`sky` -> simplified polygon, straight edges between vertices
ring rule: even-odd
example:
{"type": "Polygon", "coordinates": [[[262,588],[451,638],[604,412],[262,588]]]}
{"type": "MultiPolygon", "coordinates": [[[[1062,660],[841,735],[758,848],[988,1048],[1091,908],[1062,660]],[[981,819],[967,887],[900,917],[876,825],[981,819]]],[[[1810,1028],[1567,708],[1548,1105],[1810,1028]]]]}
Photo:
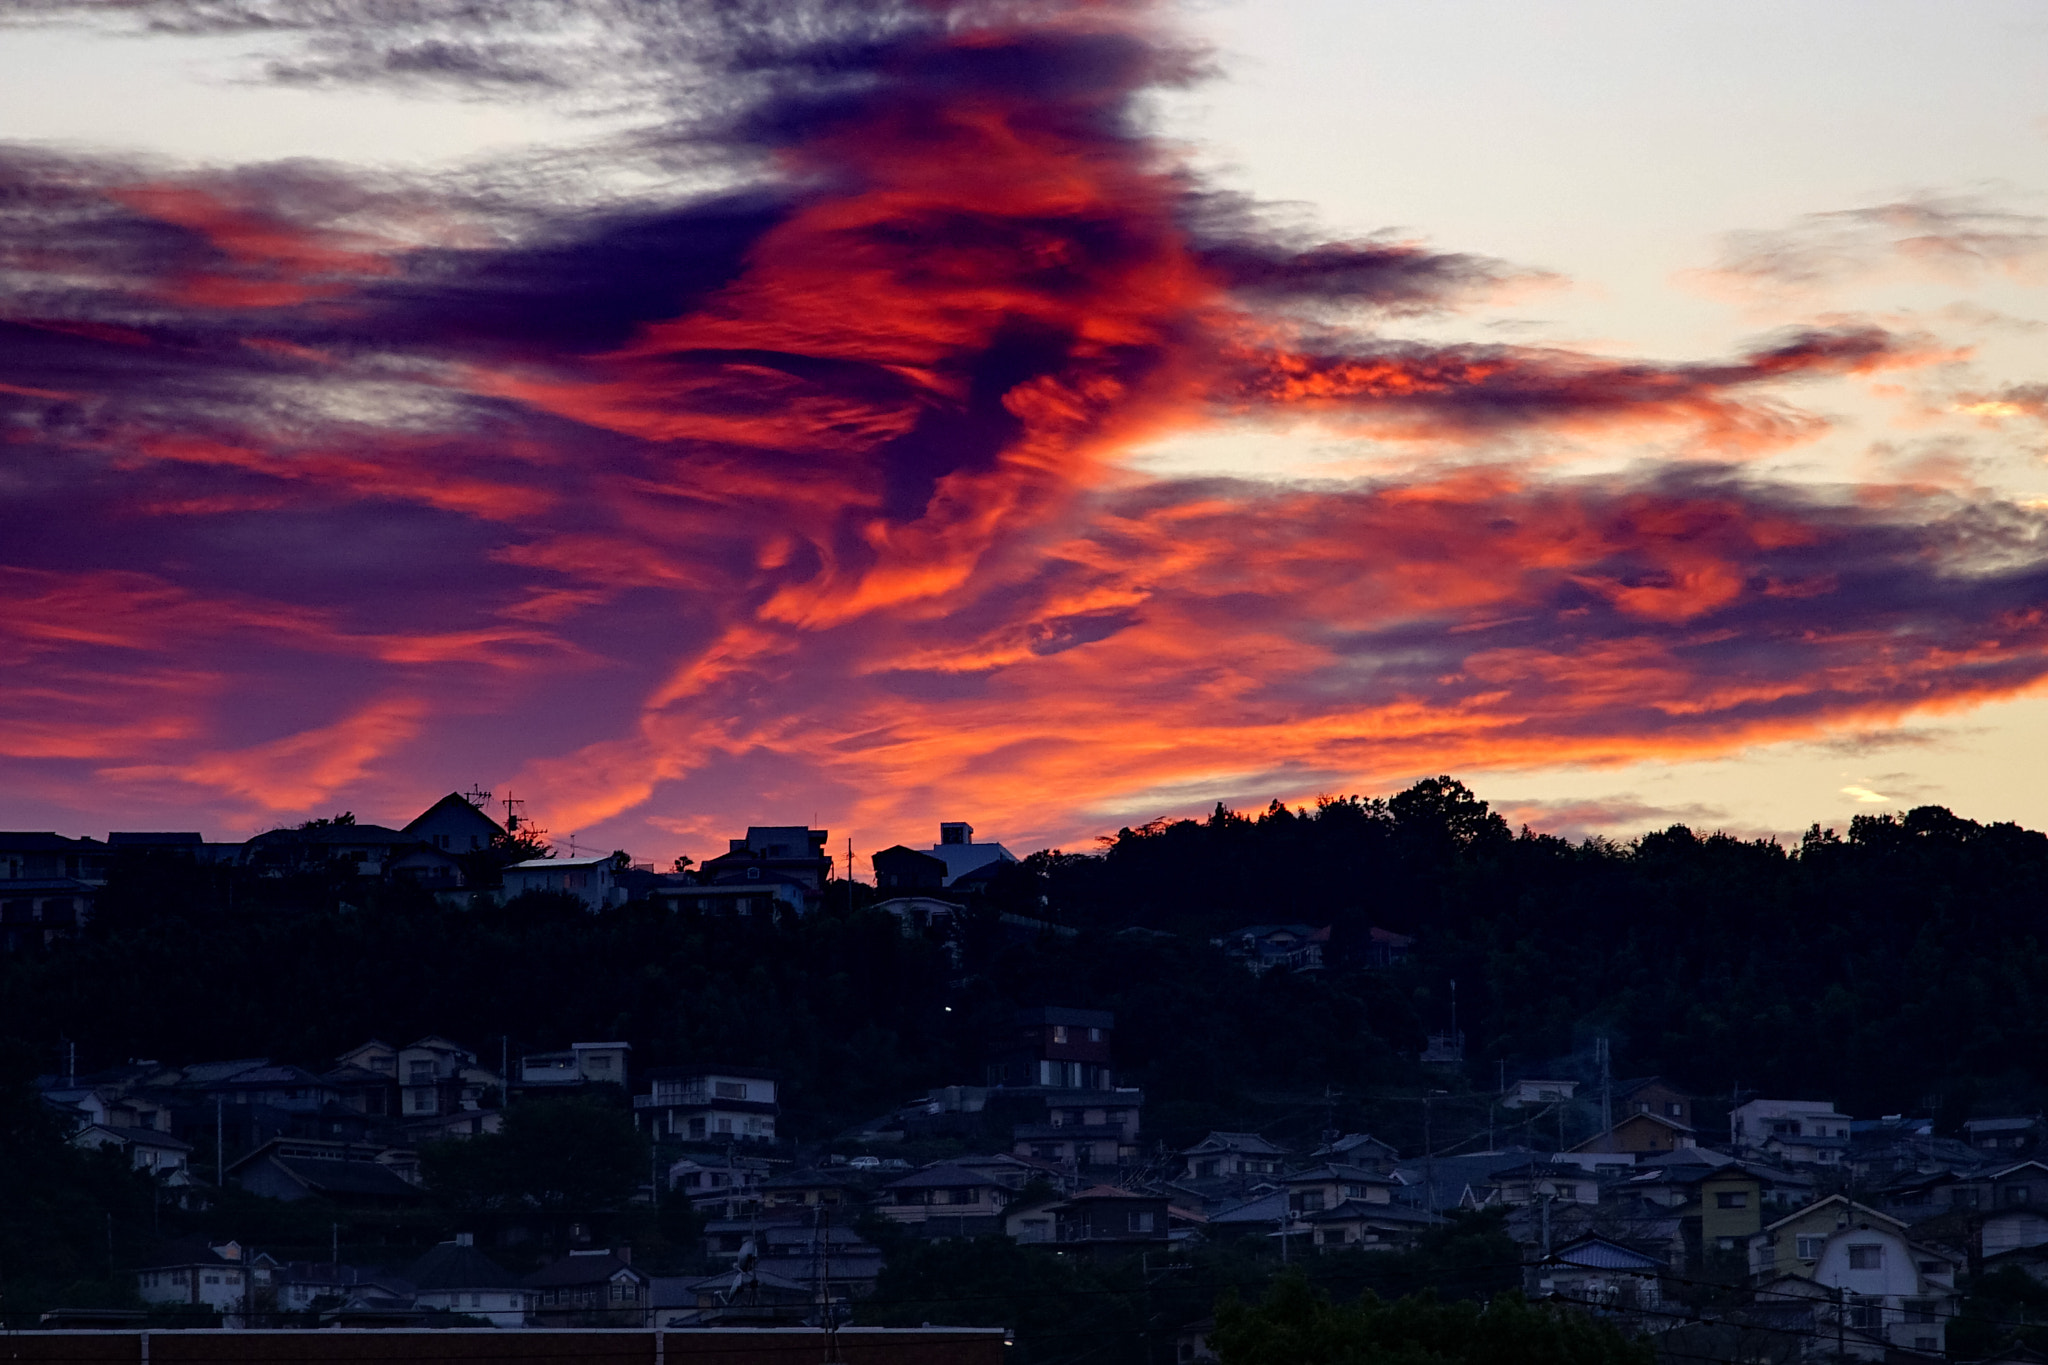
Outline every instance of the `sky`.
{"type": "Polygon", "coordinates": [[[77,833],[191,827],[223,839],[342,810],[394,825],[455,788],[515,796],[565,846],[703,858],[750,824],[813,822],[859,855],[962,818],[1016,850],[1082,846],[1125,823],[1460,776],[1518,824],[1621,838],[1672,823],[1774,837],[1918,804],[2048,826],[2047,99],[2048,20],[2034,4],[1100,3],[629,3],[625,0],[34,2],[9,8],[0,45],[0,825],[77,833]]]}

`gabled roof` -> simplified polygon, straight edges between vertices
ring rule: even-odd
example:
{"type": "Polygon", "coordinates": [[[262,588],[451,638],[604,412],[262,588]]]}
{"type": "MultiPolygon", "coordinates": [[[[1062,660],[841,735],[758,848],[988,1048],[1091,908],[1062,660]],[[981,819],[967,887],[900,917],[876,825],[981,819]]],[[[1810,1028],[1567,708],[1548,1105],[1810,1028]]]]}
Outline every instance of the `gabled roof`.
{"type": "Polygon", "coordinates": [[[1818,1200],[1764,1227],[1762,1233],[1769,1233],[1805,1218],[1824,1208],[1834,1205],[1839,1205],[1856,1214],[1874,1221],[1888,1225],[1890,1229],[1902,1234],[1908,1225],[1903,1221],[1850,1200],[1845,1195],[1835,1194],[1818,1200]]]}
{"type": "Polygon", "coordinates": [[[495,831],[502,832],[502,826],[485,812],[459,793],[450,793],[434,803],[404,827],[404,832],[409,834],[432,815],[444,809],[456,808],[488,825],[495,831]]]}
{"type": "Polygon", "coordinates": [[[884,1185],[883,1189],[952,1188],[978,1186],[1005,1189],[1001,1183],[977,1171],[956,1165],[944,1164],[916,1172],[884,1185]]]}
{"type": "Polygon", "coordinates": [[[1288,1149],[1278,1146],[1256,1133],[1212,1131],[1200,1142],[1182,1152],[1183,1156],[1221,1152],[1255,1155],[1288,1155],[1288,1149]]]}
{"type": "Polygon", "coordinates": [[[406,1272],[406,1277],[418,1290],[462,1290],[505,1289],[522,1287],[521,1279],[500,1267],[473,1246],[450,1241],[438,1244],[423,1255],[406,1272]]]}
{"type": "Polygon", "coordinates": [[[1333,1181],[1395,1185],[1400,1182],[1360,1167],[1339,1163],[1327,1163],[1317,1167],[1279,1177],[1280,1183],[1287,1184],[1333,1181]]]}
{"type": "Polygon", "coordinates": [[[382,1164],[374,1162],[273,1155],[268,1159],[311,1191],[320,1194],[418,1198],[422,1192],[382,1164]]]}
{"type": "Polygon", "coordinates": [[[1637,1125],[1648,1123],[1660,1126],[1675,1136],[1691,1136],[1695,1130],[1689,1126],[1659,1115],[1648,1113],[1635,1113],[1620,1116],[1609,1129],[1592,1137],[1568,1149],[1575,1153],[1601,1154],[1593,1144],[1601,1142],[1626,1125],[1637,1125]]]}
{"type": "Polygon", "coordinates": [[[617,1278],[628,1277],[644,1282],[649,1278],[610,1251],[571,1254],[525,1277],[524,1286],[540,1288],[608,1283],[617,1278]]]}
{"type": "Polygon", "coordinates": [[[1212,1225],[1223,1224],[1270,1223],[1289,1216],[1288,1194],[1284,1190],[1245,1200],[1210,1213],[1209,1221],[1212,1225]]]}
{"type": "Polygon", "coordinates": [[[1369,1220],[1411,1225],[1435,1225],[1448,1221],[1439,1214],[1404,1205],[1382,1204],[1353,1199],[1348,1199],[1332,1207],[1303,1215],[1303,1221],[1312,1223],[1369,1220]]]}
{"type": "Polygon", "coordinates": [[[1163,1196],[1149,1196],[1107,1185],[1098,1184],[1087,1188],[1067,1197],[1069,1203],[1092,1199],[1126,1199],[1163,1198],[1163,1196]]]}
{"type": "Polygon", "coordinates": [[[1988,1178],[1995,1180],[2001,1180],[2028,1168],[2033,1168],[2048,1176],[2048,1166],[2037,1160],[2030,1159],[1990,1172],[1988,1178]]]}
{"type": "Polygon", "coordinates": [[[1555,1251],[1549,1260],[1586,1268],[1640,1271],[1657,1271],[1665,1268],[1664,1263],[1653,1257],[1597,1236],[1588,1236],[1569,1243],[1555,1251]]]}
{"type": "Polygon", "coordinates": [[[0,831],[0,849],[12,852],[49,852],[72,853],[105,851],[107,846],[99,841],[88,837],[74,839],[48,831],[0,831]]]}

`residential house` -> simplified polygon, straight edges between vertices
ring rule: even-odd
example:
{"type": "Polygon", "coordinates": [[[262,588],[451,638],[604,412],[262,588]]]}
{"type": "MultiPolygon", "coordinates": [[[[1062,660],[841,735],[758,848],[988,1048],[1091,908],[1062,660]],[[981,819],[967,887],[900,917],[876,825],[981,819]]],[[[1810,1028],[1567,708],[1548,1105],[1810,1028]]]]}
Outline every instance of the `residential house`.
{"type": "Polygon", "coordinates": [[[1309,1154],[1312,1159],[1332,1161],[1384,1171],[1390,1170],[1400,1159],[1398,1151],[1392,1145],[1368,1134],[1343,1134],[1319,1146],[1309,1154]]]}
{"type": "Polygon", "coordinates": [[[1391,1205],[1393,1192],[1400,1182],[1361,1167],[1331,1163],[1279,1177],[1277,1182],[1289,1192],[1289,1207],[1298,1214],[1310,1214],[1333,1208],[1348,1201],[1377,1205],[1391,1205]]]}
{"type": "Polygon", "coordinates": [[[1410,1249],[1421,1231],[1445,1224],[1447,1220],[1436,1214],[1406,1206],[1349,1198],[1334,1205],[1300,1212],[1298,1221],[1308,1227],[1310,1244],[1320,1251],[1355,1249],[1371,1251],[1400,1251],[1410,1249]]]}
{"type": "Polygon", "coordinates": [[[509,900],[528,893],[558,893],[572,896],[593,912],[626,903],[627,894],[618,883],[617,860],[612,855],[526,860],[501,869],[502,899],[509,900]]]}
{"type": "Polygon", "coordinates": [[[653,1323],[649,1276],[631,1266],[629,1250],[577,1250],[524,1278],[523,1285],[529,1293],[529,1319],[533,1326],[560,1328],[645,1328],[653,1323]]]}
{"type": "Polygon", "coordinates": [[[106,844],[110,857],[145,854],[167,855],[193,862],[212,861],[207,852],[208,847],[201,833],[196,831],[169,832],[113,831],[107,836],[106,844]]]}
{"type": "Polygon", "coordinates": [[[628,1065],[632,1049],[630,1044],[622,1041],[572,1043],[567,1051],[524,1054],[519,1061],[516,1086],[524,1091],[544,1093],[573,1091],[600,1084],[624,1087],[629,1084],[628,1065]]]}
{"type": "Polygon", "coordinates": [[[1643,1114],[1657,1116],[1687,1130],[1693,1129],[1694,1098],[1675,1087],[1661,1077],[1652,1076],[1615,1081],[1610,1090],[1617,1114],[1643,1114]]]}
{"type": "Polygon", "coordinates": [[[1015,1195],[1009,1187],[978,1171],[943,1163],[913,1173],[882,1186],[875,1211],[883,1217],[913,1227],[921,1236],[934,1238],[971,1237],[995,1234],[1002,1230],[1002,1213],[1015,1195]]]}
{"type": "Polygon", "coordinates": [[[397,830],[378,825],[358,823],[325,823],[305,827],[273,830],[254,836],[241,847],[240,862],[260,875],[282,876],[312,873],[376,878],[383,876],[387,865],[417,841],[397,830]]]}
{"type": "Polygon", "coordinates": [[[1519,1108],[1549,1105],[1573,1100],[1578,1082],[1561,1079],[1525,1078],[1514,1082],[1502,1095],[1498,1103],[1505,1108],[1519,1108]]]}
{"type": "Polygon", "coordinates": [[[1976,1118],[1965,1121],[1963,1128],[1969,1145],[1978,1150],[1999,1155],[2010,1155],[2032,1148],[2039,1142],[2043,1129],[2043,1119],[2038,1116],[1976,1118]]]}
{"type": "MultiPolygon", "coordinates": [[[[1763,1228],[1767,1179],[1752,1168],[1738,1163],[1727,1163],[1713,1168],[1696,1181],[1699,1255],[1702,1262],[1711,1256],[1748,1256],[1753,1239],[1763,1228]]],[[[1696,1211],[1690,1207],[1683,1212],[1689,1216],[1696,1211]]]]}
{"type": "MultiPolygon", "coordinates": [[[[440,853],[454,856],[489,851],[505,832],[502,826],[482,810],[477,799],[450,792],[406,825],[401,832],[409,838],[440,853]]],[[[487,801],[487,794],[477,793],[476,797],[487,801]]]]}
{"type": "Polygon", "coordinates": [[[1576,1153],[1616,1153],[1649,1154],[1672,1151],[1697,1145],[1696,1136],[1691,1128],[1676,1120],[1648,1112],[1634,1111],[1619,1119],[1610,1129],[1574,1146],[1571,1150],[1576,1153]]]}
{"type": "Polygon", "coordinates": [[[1401,934],[1378,927],[1370,927],[1368,931],[1363,964],[1370,968],[1387,969],[1405,962],[1411,954],[1415,940],[1414,936],[1401,934]]]}
{"type": "Polygon", "coordinates": [[[1669,1271],[1664,1262],[1637,1249],[1595,1234],[1571,1239],[1525,1269],[1525,1292],[1531,1297],[1549,1297],[1598,1310],[1657,1310],[1662,1304],[1660,1277],[1669,1271]]]}
{"type": "Polygon", "coordinates": [[[1056,1244],[1063,1250],[1082,1252],[1096,1258],[1124,1257],[1165,1249],[1169,1242],[1168,1201],[1162,1197],[1141,1194],[1105,1185],[1096,1185],[1071,1195],[1053,1207],[1056,1244]]]}
{"type": "MultiPolygon", "coordinates": [[[[821,1295],[808,1270],[796,1279],[759,1267],[743,1273],[729,1272],[707,1277],[657,1277],[650,1282],[653,1299],[652,1317],[659,1326],[670,1329],[764,1329],[787,1328],[809,1322],[822,1313],[821,1295]]],[[[838,1304],[834,1313],[843,1319],[845,1308],[838,1304]]]]}
{"type": "Polygon", "coordinates": [[[1197,1180],[1254,1176],[1270,1177],[1277,1174],[1288,1150],[1256,1134],[1212,1131],[1202,1141],[1180,1153],[1185,1163],[1184,1179],[1197,1180]]]}
{"type": "Polygon", "coordinates": [[[1840,1165],[1848,1150],[1852,1119],[1836,1110],[1831,1102],[1755,1099],[1734,1108],[1730,1115],[1732,1139],[1739,1151],[1749,1149],[1795,1164],[1840,1165]]]}
{"type": "Polygon", "coordinates": [[[372,1144],[280,1138],[271,1140],[228,1166],[227,1178],[245,1191],[289,1202],[316,1197],[354,1208],[401,1208],[419,1203],[423,1196],[417,1182],[417,1160],[414,1154],[372,1144]]]}
{"type": "Polygon", "coordinates": [[[940,827],[940,841],[931,847],[929,855],[945,863],[947,871],[940,885],[950,887],[972,874],[996,872],[1003,865],[1015,863],[1016,857],[1000,843],[976,843],[972,825],[962,822],[943,822],[940,827]]]}
{"type": "Polygon", "coordinates": [[[1513,1207],[1544,1201],[1593,1205],[1600,1203],[1601,1187],[1596,1176],[1577,1165],[1536,1159],[1493,1172],[1484,1185],[1473,1189],[1469,1205],[1475,1207],[1502,1205],[1513,1207]]]}
{"type": "Polygon", "coordinates": [[[1904,1237],[1908,1228],[1904,1222],[1837,1193],[1808,1205],[1767,1224],[1749,1239],[1749,1268],[1752,1279],[1760,1282],[1788,1275],[1811,1278],[1830,1235],[1853,1226],[1872,1226],[1904,1237]]]}
{"type": "Polygon", "coordinates": [[[871,1180],[865,1174],[842,1166],[793,1171],[768,1177],[758,1183],[760,1200],[766,1209],[784,1209],[788,1208],[850,1210],[864,1202],[871,1180]]]}
{"type": "Polygon", "coordinates": [[[1976,1250],[1980,1257],[1986,1259],[2011,1251],[2048,1245],[2048,1210],[2012,1205],[1983,1214],[1977,1223],[1976,1250]]]}
{"type": "Polygon", "coordinates": [[[745,1247],[751,1242],[754,1269],[790,1281],[815,1285],[820,1277],[828,1282],[834,1299],[843,1303],[870,1294],[883,1266],[882,1250],[862,1238],[853,1228],[813,1209],[807,1214],[758,1220],[714,1220],[706,1225],[706,1255],[730,1260],[736,1268],[746,1257],[745,1247]]]}
{"type": "Polygon", "coordinates": [[[436,1245],[411,1265],[403,1276],[413,1287],[416,1306],[486,1319],[494,1327],[524,1327],[534,1293],[520,1278],[503,1269],[476,1248],[472,1233],[458,1233],[453,1240],[436,1245]]]}
{"type": "Polygon", "coordinates": [[[744,869],[744,876],[722,885],[703,884],[694,874],[662,875],[642,894],[674,912],[720,918],[769,917],[778,912],[802,914],[815,906],[818,898],[805,878],[764,871],[757,867],[744,869]]]}
{"type": "Polygon", "coordinates": [[[804,911],[815,909],[821,902],[824,888],[831,875],[833,860],[827,852],[828,831],[794,827],[749,827],[744,838],[730,839],[728,852],[706,860],[697,870],[697,881],[704,886],[746,887],[750,884],[771,884],[777,880],[798,890],[804,911]]]}
{"type": "Polygon", "coordinates": [[[250,1270],[242,1245],[232,1240],[223,1242],[183,1241],[168,1244],[136,1272],[138,1296],[147,1304],[205,1306],[223,1314],[227,1326],[240,1327],[252,1288],[250,1270]]]}
{"type": "Polygon", "coordinates": [[[1857,1216],[1819,1236],[1822,1243],[1803,1278],[1834,1292],[1847,1317],[1847,1326],[1876,1333],[1895,1348],[1927,1354],[1946,1350],[1945,1327],[1961,1303],[1954,1284],[1960,1258],[1941,1249],[1910,1243],[1892,1220],[1857,1216]]]}
{"type": "Polygon", "coordinates": [[[104,885],[110,855],[106,845],[89,838],[73,839],[50,832],[0,832],[0,946],[9,952],[41,947],[77,932],[89,920],[98,893],[104,885]]]}
{"type": "MultiPolygon", "coordinates": [[[[503,1092],[504,1080],[496,1071],[480,1065],[477,1053],[443,1036],[427,1035],[396,1051],[394,1059],[400,1099],[399,1114],[408,1119],[443,1117],[460,1113],[478,1113],[488,1092],[503,1092]]],[[[494,1125],[483,1131],[496,1131],[494,1125]]]]}
{"type": "Polygon", "coordinates": [[[770,1168],[768,1162],[759,1158],[734,1156],[682,1158],[669,1166],[668,1188],[682,1192],[695,1212],[721,1218],[737,1218],[758,1208],[762,1199],[761,1186],[768,1176],[770,1168]]]}
{"type": "Polygon", "coordinates": [[[1008,1041],[999,1048],[987,1069],[990,1087],[1029,1087],[1108,1091],[1114,1089],[1113,1055],[1114,1013],[1103,1011],[1048,1006],[1019,1010],[1008,1041]]]}
{"type": "Polygon", "coordinates": [[[417,887],[435,893],[437,902],[449,908],[463,908],[467,902],[468,875],[462,862],[456,857],[425,846],[416,846],[398,854],[385,865],[385,875],[390,881],[417,887]]]}
{"type": "Polygon", "coordinates": [[[190,1168],[192,1146],[167,1132],[136,1126],[111,1127],[89,1123],[70,1136],[71,1145],[89,1149],[117,1148],[128,1153],[132,1169],[146,1172],[173,1186],[191,1185],[190,1168]]]}
{"type": "Polygon", "coordinates": [[[701,1141],[764,1144],[776,1142],[779,1111],[777,1072],[719,1064],[702,1065],[654,1068],[648,1072],[649,1093],[633,1097],[636,1125],[645,1116],[650,1132],[657,1136],[701,1141]]]}
{"type": "Polygon", "coordinates": [[[1319,928],[1304,924],[1262,924],[1245,926],[1211,941],[1257,976],[1277,968],[1296,972],[1319,970],[1325,965],[1325,954],[1330,942],[1331,930],[1329,926],[1319,928]]]}
{"type": "Polygon", "coordinates": [[[944,859],[899,844],[870,855],[876,886],[879,890],[897,892],[935,890],[943,888],[951,875],[949,866],[944,859]]]}

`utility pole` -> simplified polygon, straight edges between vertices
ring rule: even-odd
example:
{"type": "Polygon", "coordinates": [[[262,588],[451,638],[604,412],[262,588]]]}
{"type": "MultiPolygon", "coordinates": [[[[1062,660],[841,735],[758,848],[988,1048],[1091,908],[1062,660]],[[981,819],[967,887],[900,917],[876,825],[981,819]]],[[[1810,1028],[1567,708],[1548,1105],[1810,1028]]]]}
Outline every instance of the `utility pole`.
{"type": "Polygon", "coordinates": [[[224,1192],[225,1185],[224,1174],[224,1120],[223,1097],[217,1093],[216,1098],[216,1178],[217,1194],[224,1192]]]}
{"type": "Polygon", "coordinates": [[[1597,1039],[1598,1057],[1601,1070],[1603,1139],[1604,1149],[1610,1153],[1614,1150],[1612,1132],[1613,1126],[1612,1097],[1611,1056],[1609,1040],[1604,1037],[1597,1039]]]}

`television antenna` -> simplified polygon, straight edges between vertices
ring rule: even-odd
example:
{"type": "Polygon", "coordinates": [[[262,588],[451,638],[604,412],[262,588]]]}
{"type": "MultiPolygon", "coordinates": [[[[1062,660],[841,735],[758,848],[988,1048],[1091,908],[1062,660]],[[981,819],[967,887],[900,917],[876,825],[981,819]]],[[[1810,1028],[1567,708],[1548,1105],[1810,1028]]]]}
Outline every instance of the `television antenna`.
{"type": "Polygon", "coordinates": [[[475,809],[482,810],[488,806],[492,799],[492,793],[481,788],[480,784],[474,784],[470,790],[461,794],[475,809]]]}

